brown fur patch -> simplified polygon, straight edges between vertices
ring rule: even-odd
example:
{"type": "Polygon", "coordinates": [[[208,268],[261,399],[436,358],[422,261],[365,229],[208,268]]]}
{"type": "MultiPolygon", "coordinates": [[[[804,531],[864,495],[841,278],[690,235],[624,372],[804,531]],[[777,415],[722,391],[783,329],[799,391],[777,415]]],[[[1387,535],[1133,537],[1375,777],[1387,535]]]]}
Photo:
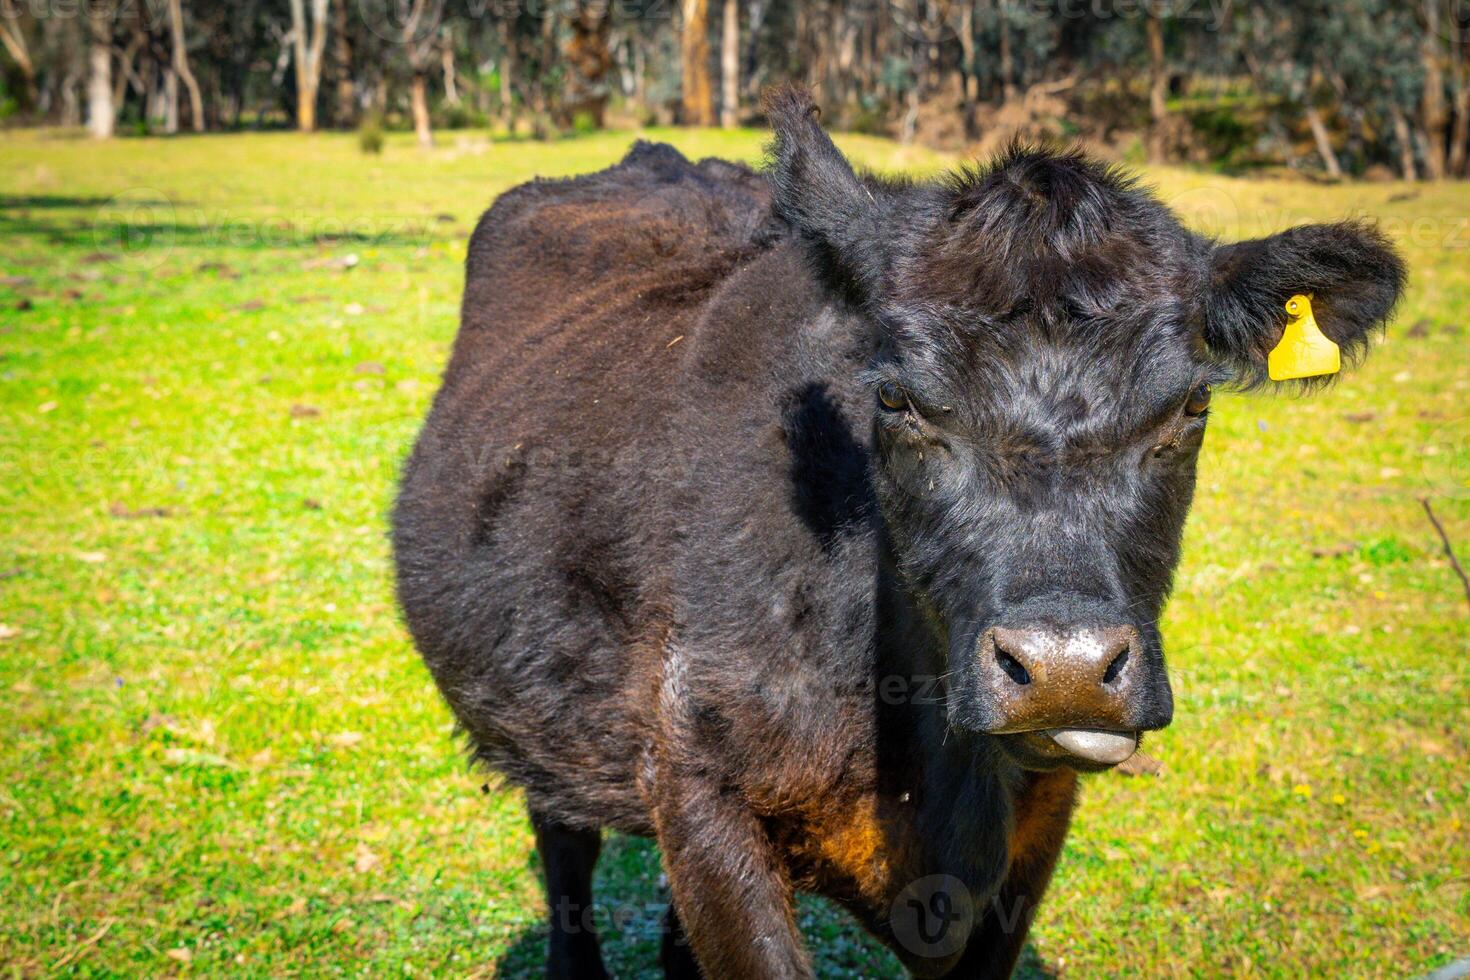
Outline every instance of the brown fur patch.
{"type": "Polygon", "coordinates": [[[783,842],[790,853],[802,884],[844,901],[886,907],[895,881],[915,858],[913,833],[907,806],[873,792],[864,792],[823,808],[821,815],[812,814],[783,842]]]}
{"type": "Polygon", "coordinates": [[[1028,774],[1025,783],[1015,797],[1014,826],[1009,843],[1011,867],[1031,865],[1038,861],[1053,861],[1067,832],[1077,795],[1077,774],[1068,768],[1049,772],[1028,774]]]}

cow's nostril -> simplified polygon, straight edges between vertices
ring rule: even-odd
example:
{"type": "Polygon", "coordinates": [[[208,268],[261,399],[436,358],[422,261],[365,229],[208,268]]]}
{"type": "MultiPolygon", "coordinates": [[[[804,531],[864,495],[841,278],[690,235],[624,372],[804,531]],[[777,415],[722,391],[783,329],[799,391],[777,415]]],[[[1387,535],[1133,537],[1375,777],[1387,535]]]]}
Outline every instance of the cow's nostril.
{"type": "Polygon", "coordinates": [[[1129,647],[1125,646],[1121,652],[1108,664],[1102,679],[1103,684],[1111,684],[1117,680],[1127,662],[1130,655],[1129,647]]]}
{"type": "Polygon", "coordinates": [[[1001,668],[1016,684],[1021,686],[1028,685],[1031,680],[1030,674],[1022,664],[997,645],[995,649],[996,661],[1001,668]]]}

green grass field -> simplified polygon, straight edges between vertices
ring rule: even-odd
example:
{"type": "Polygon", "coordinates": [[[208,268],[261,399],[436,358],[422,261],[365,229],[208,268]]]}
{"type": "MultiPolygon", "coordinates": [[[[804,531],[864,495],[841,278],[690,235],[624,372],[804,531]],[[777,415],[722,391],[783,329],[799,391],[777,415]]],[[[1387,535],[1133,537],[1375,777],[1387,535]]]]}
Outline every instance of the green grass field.
{"type": "MultiPolygon", "coordinates": [[[[351,136],[240,135],[106,143],[7,133],[0,143],[0,838],[0,966],[17,975],[216,974],[535,975],[542,957],[538,869],[519,796],[467,768],[446,713],[393,608],[384,520],[397,467],[427,407],[454,333],[466,234],[496,193],[531,176],[594,170],[618,159],[632,135],[611,133],[540,144],[447,135],[427,154],[395,135],[380,158],[361,156],[351,136]]],[[[1374,214],[1403,245],[1413,268],[1411,296],[1374,359],[1314,400],[1232,395],[1217,399],[1184,559],[1166,625],[1177,700],[1175,725],[1151,740],[1157,776],[1092,776],[1026,960],[1031,976],[1416,975],[1470,954],[1470,627],[1465,596],[1418,501],[1427,494],[1462,558],[1470,561],[1470,187],[1254,182],[1168,169],[1145,176],[1197,226],[1230,238],[1348,214],[1374,214]]],[[[646,841],[610,838],[599,874],[610,967],[621,977],[656,976],[659,858],[646,841]]],[[[806,901],[802,917],[825,977],[896,975],[895,963],[825,903],[806,901]]],[[[762,133],[656,132],[691,154],[759,158],[762,133]]],[[[872,167],[925,171],[947,161],[873,139],[849,138],[843,148],[872,167]]]]}

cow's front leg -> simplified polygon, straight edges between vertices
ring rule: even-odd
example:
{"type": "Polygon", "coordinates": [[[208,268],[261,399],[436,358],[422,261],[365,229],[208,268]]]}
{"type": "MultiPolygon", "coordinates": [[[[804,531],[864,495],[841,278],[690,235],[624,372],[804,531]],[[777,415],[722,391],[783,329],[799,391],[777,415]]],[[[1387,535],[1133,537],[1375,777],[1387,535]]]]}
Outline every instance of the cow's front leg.
{"type": "Polygon", "coordinates": [[[1020,955],[1036,911],[1049,883],[1065,839],[1076,799],[1077,777],[1074,771],[1066,769],[1043,773],[1029,773],[1015,801],[1014,829],[1010,839],[1010,865],[1000,890],[988,905],[977,911],[979,918],[959,962],[946,976],[959,980],[1004,980],[1010,976],[1020,955]]]}
{"type": "Polygon", "coordinates": [[[675,908],[699,965],[705,977],[762,980],[811,977],[812,973],[795,920],[792,889],[763,826],[736,795],[723,793],[703,777],[662,773],[656,793],[655,825],[675,908]]]}

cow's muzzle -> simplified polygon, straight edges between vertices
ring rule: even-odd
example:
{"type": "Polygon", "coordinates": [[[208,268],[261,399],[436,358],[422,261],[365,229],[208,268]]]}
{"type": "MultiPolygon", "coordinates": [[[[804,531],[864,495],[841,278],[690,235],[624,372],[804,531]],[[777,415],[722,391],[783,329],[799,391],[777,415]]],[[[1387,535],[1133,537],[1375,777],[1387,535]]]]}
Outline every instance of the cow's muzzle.
{"type": "Polygon", "coordinates": [[[975,654],[983,685],[989,690],[988,733],[1002,735],[1027,733],[1032,752],[1060,761],[1077,761],[1091,768],[1119,764],[1134,753],[1140,730],[1165,727],[1173,711],[1163,671],[1151,671],[1139,630],[1129,625],[1062,627],[1041,624],[994,626],[981,634],[975,654]]]}

